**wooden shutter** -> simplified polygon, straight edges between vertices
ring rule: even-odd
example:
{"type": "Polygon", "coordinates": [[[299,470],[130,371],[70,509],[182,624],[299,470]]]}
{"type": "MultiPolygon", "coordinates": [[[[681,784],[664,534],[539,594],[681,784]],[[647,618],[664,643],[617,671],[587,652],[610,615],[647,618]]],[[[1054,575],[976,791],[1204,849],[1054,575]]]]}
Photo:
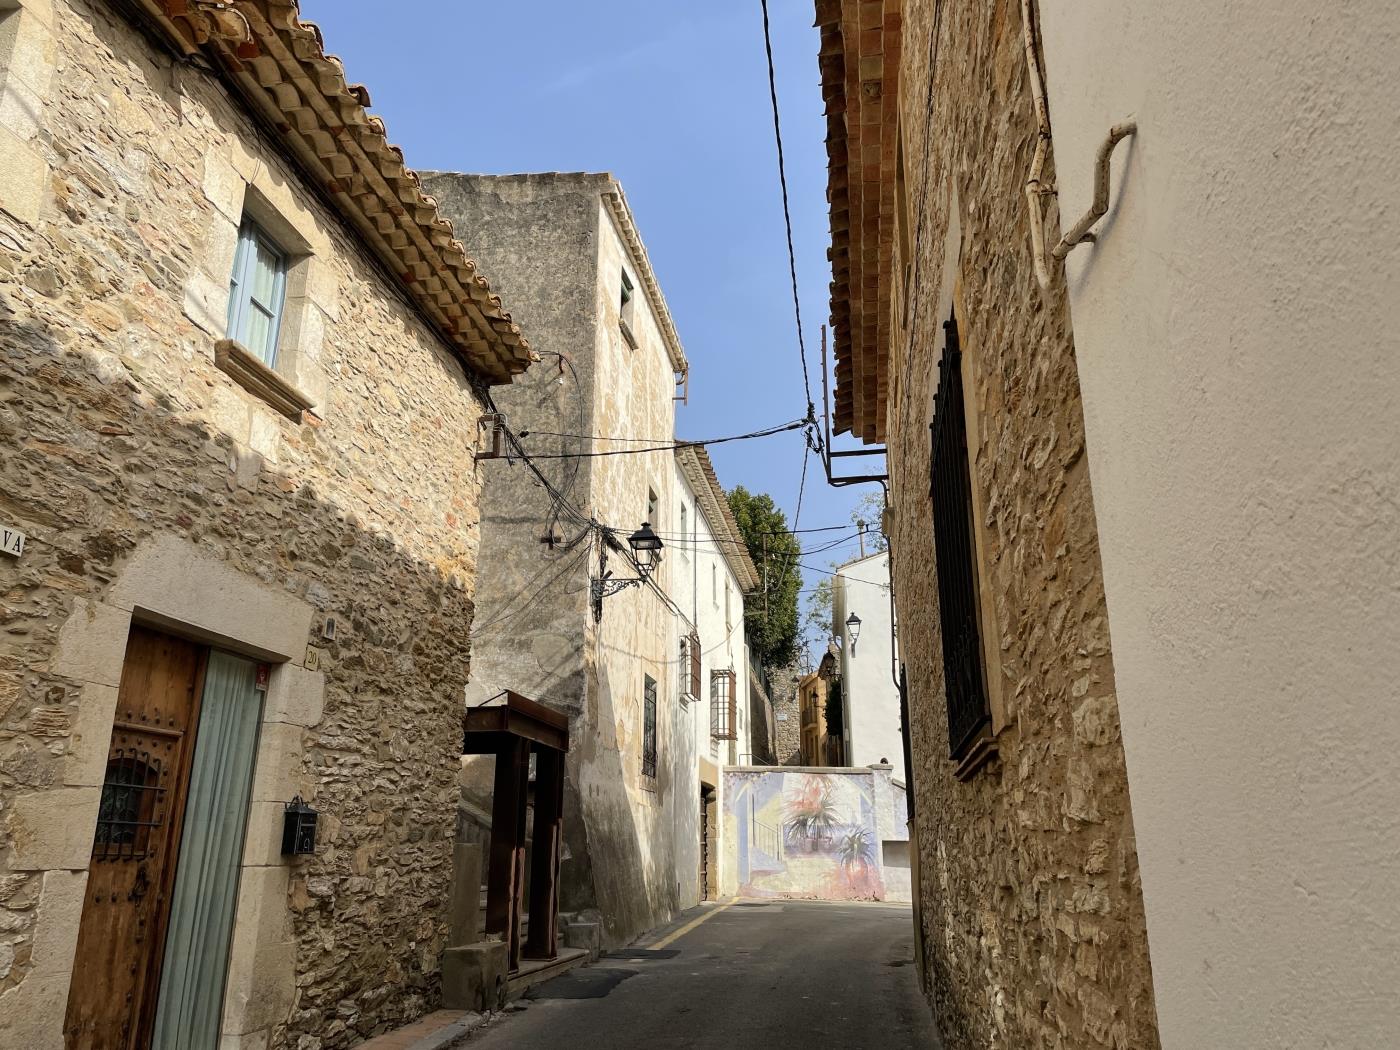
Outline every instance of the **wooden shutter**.
{"type": "Polygon", "coordinates": [[[931,495],[933,507],[934,539],[949,735],[950,756],[956,759],[965,754],[991,719],[983,680],[969,459],[961,371],[961,354],[955,315],[945,323],[945,348],[939,363],[940,377],[931,432],[931,495]]]}
{"type": "Polygon", "coordinates": [[[700,695],[702,674],[700,641],[697,633],[692,633],[689,639],[689,693],[698,699],[700,695]]]}

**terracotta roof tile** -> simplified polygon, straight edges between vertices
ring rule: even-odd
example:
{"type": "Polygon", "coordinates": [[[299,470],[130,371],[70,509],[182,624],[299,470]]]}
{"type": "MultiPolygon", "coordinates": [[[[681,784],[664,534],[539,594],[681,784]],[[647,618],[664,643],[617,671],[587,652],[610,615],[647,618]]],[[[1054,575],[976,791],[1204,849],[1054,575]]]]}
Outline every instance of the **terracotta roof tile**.
{"type": "Polygon", "coordinates": [[[340,212],[403,284],[408,295],[465,362],[488,382],[501,383],[526,370],[531,360],[528,342],[456,238],[451,223],[438,213],[435,200],[422,192],[417,173],[405,166],[402,150],[388,142],[384,122],[366,111],[371,98],[365,86],[347,83],[340,59],[325,53],[320,27],[300,20],[297,0],[138,0],[148,15],[183,53],[202,53],[222,69],[243,100],[273,125],[289,151],[329,195],[340,212]]]}
{"type": "Polygon", "coordinates": [[[819,64],[827,119],[828,195],[832,244],[829,256],[832,265],[831,310],[836,379],[834,429],[873,443],[884,441],[890,306],[889,291],[895,233],[898,79],[902,21],[898,0],[815,0],[816,21],[821,37],[819,64]]]}

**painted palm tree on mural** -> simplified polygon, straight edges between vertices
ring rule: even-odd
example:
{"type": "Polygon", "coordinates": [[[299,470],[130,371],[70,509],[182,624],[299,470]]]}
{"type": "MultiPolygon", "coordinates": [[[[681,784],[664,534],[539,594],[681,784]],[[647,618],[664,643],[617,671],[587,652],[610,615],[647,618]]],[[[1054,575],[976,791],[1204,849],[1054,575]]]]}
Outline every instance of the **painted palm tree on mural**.
{"type": "Polygon", "coordinates": [[[813,852],[829,841],[832,832],[839,822],[839,816],[831,785],[823,778],[809,775],[796,793],[788,797],[784,802],[785,834],[790,841],[805,842],[813,852]]]}

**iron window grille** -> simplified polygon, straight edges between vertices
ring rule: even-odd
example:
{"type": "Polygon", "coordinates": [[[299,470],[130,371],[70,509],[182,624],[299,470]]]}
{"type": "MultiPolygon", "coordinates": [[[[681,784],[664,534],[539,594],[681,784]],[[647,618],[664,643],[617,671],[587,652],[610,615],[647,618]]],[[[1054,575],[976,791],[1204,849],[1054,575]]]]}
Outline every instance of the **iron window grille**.
{"type": "Polygon", "coordinates": [[[152,848],[152,831],[163,824],[164,796],[167,788],[162,784],[165,772],[161,758],[148,751],[122,747],[109,758],[100,799],[94,855],[97,860],[121,859],[138,860],[149,856],[152,848]]]}
{"type": "Polygon", "coordinates": [[[711,732],[713,738],[732,740],[737,739],[737,716],[733,670],[720,670],[711,672],[711,732]]]}
{"type": "Polygon", "coordinates": [[[680,639],[679,658],[679,691],[681,695],[696,699],[700,698],[701,678],[701,650],[698,635],[694,632],[680,639]]]}
{"type": "Polygon", "coordinates": [[[644,679],[642,762],[642,774],[647,777],[655,778],[657,774],[657,682],[647,675],[644,679]]]}
{"type": "Polygon", "coordinates": [[[967,446],[960,345],[955,313],[944,325],[945,345],[939,364],[940,375],[931,430],[931,495],[933,506],[934,539],[948,722],[950,758],[959,759],[965,755],[991,720],[983,674],[969,453],[967,446]]]}

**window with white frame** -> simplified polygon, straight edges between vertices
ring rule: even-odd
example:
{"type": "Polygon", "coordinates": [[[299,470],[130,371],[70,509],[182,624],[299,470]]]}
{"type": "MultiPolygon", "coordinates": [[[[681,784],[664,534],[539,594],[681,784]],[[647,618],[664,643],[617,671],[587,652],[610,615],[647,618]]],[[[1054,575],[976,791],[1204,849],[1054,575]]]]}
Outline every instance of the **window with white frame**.
{"type": "Polygon", "coordinates": [[[727,631],[732,631],[731,594],[731,587],[728,578],[726,578],[724,589],[724,605],[726,628],[727,631]]]}
{"type": "Polygon", "coordinates": [[[270,367],[275,363],[285,297],[288,256],[256,222],[245,216],[241,225],[230,285],[227,334],[270,367]]]}
{"type": "Polygon", "coordinates": [[[683,500],[679,507],[679,535],[680,539],[678,545],[682,553],[684,554],[689,535],[688,530],[688,508],[683,500]]]}

